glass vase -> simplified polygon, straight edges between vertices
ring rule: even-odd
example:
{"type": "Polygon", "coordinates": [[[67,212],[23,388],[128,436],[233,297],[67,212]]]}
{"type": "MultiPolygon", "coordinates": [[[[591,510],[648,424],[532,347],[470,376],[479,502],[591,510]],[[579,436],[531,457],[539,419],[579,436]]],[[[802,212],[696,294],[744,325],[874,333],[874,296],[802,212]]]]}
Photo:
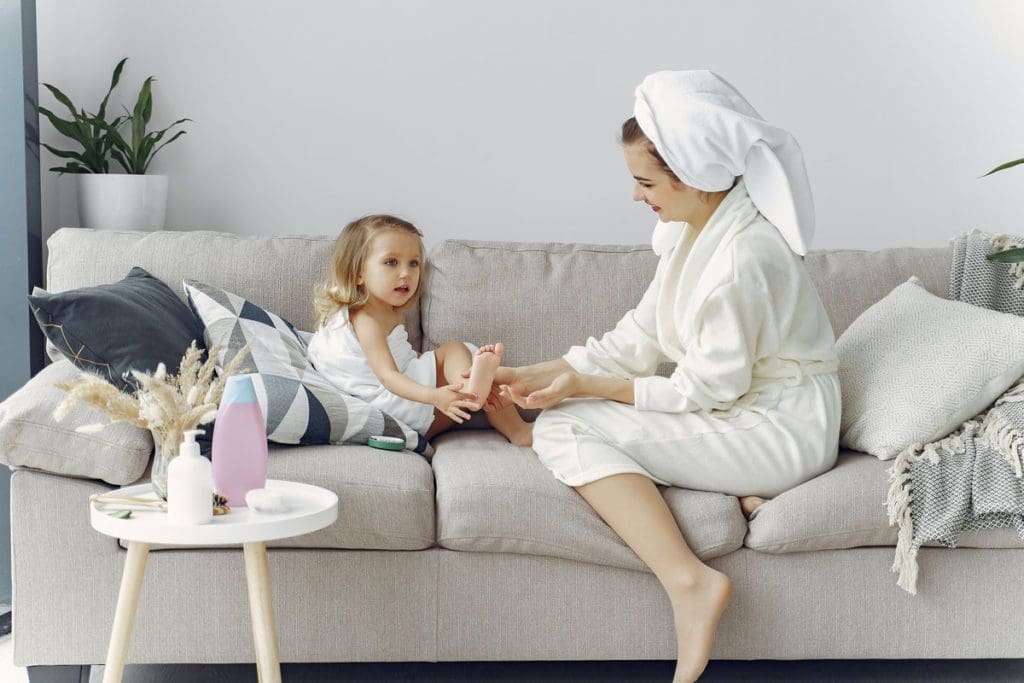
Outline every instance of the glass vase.
{"type": "Polygon", "coordinates": [[[167,471],[169,462],[177,453],[172,449],[165,449],[162,444],[161,440],[154,433],[154,453],[151,471],[151,482],[155,493],[163,500],[167,500],[167,471]]]}

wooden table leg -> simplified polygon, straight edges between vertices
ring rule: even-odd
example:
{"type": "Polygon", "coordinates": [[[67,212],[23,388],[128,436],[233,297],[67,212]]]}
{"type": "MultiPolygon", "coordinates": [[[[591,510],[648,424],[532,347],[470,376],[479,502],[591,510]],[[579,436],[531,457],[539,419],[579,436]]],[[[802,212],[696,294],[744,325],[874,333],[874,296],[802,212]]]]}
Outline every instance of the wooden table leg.
{"type": "Polygon", "coordinates": [[[120,683],[124,667],[139,596],[144,576],[150,545],[133,541],[128,543],[127,556],[123,572],[105,666],[103,683],[120,683]]]}
{"type": "Polygon", "coordinates": [[[258,676],[261,683],[280,683],[281,677],[274,616],[270,590],[268,560],[265,542],[243,543],[251,618],[256,654],[258,676]]]}

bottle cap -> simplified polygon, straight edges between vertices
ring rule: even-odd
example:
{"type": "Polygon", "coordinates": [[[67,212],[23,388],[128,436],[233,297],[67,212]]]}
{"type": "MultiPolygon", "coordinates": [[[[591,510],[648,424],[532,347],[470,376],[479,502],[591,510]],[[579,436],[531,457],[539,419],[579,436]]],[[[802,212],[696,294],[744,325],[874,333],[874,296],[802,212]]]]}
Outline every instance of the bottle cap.
{"type": "Polygon", "coordinates": [[[251,374],[242,374],[229,376],[225,385],[221,400],[221,404],[249,404],[258,402],[251,374]]]}
{"type": "Polygon", "coordinates": [[[205,431],[200,429],[194,429],[183,432],[183,439],[179,449],[179,455],[184,456],[201,456],[199,444],[194,440],[198,435],[205,434],[205,431]]]}

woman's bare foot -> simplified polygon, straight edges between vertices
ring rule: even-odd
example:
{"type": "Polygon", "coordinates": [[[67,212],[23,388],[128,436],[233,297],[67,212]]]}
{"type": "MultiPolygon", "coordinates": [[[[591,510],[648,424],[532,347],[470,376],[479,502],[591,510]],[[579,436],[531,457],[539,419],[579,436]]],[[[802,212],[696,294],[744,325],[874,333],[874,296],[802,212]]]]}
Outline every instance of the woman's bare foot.
{"type": "Polygon", "coordinates": [[[728,576],[706,566],[699,576],[690,578],[670,590],[670,598],[674,612],[678,651],[678,658],[673,683],[689,683],[697,680],[707,665],[719,620],[732,596],[732,583],[728,576]]]}
{"type": "Polygon", "coordinates": [[[745,517],[749,520],[757,509],[766,502],[766,499],[756,496],[747,496],[739,498],[741,508],[745,517]]]}
{"type": "Polygon", "coordinates": [[[488,396],[497,370],[500,365],[504,352],[504,346],[501,342],[496,344],[481,347],[474,356],[467,385],[464,391],[475,394],[480,397],[478,409],[482,407],[488,396]]]}

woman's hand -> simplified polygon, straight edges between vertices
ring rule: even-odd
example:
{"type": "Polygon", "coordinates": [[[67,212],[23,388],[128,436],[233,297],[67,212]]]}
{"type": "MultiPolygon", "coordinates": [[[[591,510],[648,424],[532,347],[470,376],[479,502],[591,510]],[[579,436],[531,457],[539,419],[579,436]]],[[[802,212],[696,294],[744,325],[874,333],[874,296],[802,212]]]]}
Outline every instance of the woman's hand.
{"type": "Polygon", "coordinates": [[[523,408],[542,409],[556,405],[566,398],[572,397],[578,393],[580,385],[580,375],[574,370],[568,370],[556,376],[549,385],[524,395],[524,384],[520,382],[503,383],[500,387],[500,396],[523,408]]]}
{"type": "MultiPolygon", "coordinates": [[[[569,364],[563,359],[559,358],[554,360],[527,366],[513,367],[502,366],[497,369],[493,381],[490,393],[486,398],[484,410],[488,412],[505,408],[513,404],[512,398],[500,391],[501,385],[507,385],[519,394],[525,396],[537,390],[543,389],[551,385],[558,376],[566,372],[575,372],[569,364]]],[[[469,371],[462,373],[463,378],[468,379],[469,371]]],[[[541,407],[533,404],[528,405],[520,404],[526,407],[541,407]]]]}
{"type": "MultiPolygon", "coordinates": [[[[501,384],[509,384],[518,387],[521,392],[525,392],[525,383],[520,379],[516,368],[499,367],[492,382],[488,396],[484,400],[482,408],[486,412],[491,412],[503,409],[513,404],[511,400],[501,396],[500,390],[501,384]]],[[[468,381],[471,371],[464,371],[461,376],[468,381]]]]}
{"type": "Polygon", "coordinates": [[[470,418],[469,411],[477,410],[479,406],[478,401],[474,394],[462,392],[463,383],[459,383],[436,388],[433,393],[431,403],[437,410],[459,424],[470,418]]]}

